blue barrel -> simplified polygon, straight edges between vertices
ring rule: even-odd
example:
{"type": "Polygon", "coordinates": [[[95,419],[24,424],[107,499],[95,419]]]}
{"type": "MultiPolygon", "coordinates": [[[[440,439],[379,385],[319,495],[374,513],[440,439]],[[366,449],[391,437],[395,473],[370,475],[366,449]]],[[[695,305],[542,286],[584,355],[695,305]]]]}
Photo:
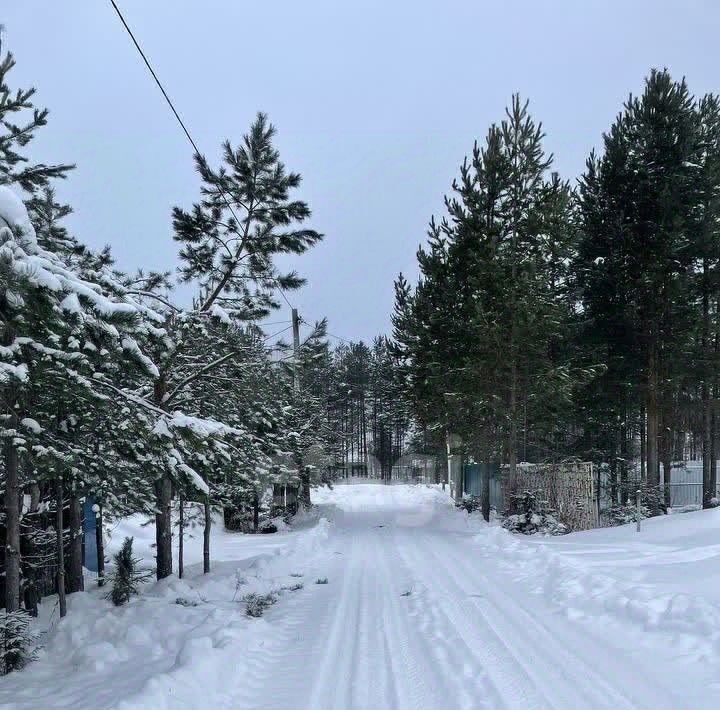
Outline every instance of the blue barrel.
{"type": "Polygon", "coordinates": [[[92,510],[95,503],[94,497],[87,495],[83,505],[83,522],[82,526],[83,534],[83,566],[90,571],[98,572],[97,557],[96,526],[97,522],[95,512],[92,510]]]}

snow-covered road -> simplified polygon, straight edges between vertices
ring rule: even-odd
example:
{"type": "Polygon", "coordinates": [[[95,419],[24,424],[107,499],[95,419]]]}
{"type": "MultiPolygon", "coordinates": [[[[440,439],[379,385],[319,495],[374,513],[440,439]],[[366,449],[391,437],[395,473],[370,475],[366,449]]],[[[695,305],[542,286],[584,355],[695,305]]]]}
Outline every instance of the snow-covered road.
{"type": "Polygon", "coordinates": [[[191,566],[187,580],[165,580],[122,609],[113,609],[95,593],[71,596],[71,613],[52,633],[42,658],[25,670],[0,680],[0,708],[64,708],[290,710],[397,710],[483,708],[623,709],[714,708],[720,693],[720,596],[714,583],[720,574],[720,510],[650,520],[639,537],[631,526],[554,538],[519,538],[455,509],[438,488],[365,484],[315,492],[317,517],[291,531],[268,537],[217,533],[214,573],[204,576],[191,566]],[[261,620],[244,615],[244,594],[284,589],[261,620]],[[300,580],[302,589],[288,589],[300,580]]]}
{"type": "Polygon", "coordinates": [[[329,584],[316,593],[292,600],[292,611],[277,609],[278,622],[286,628],[281,651],[250,664],[256,671],[238,680],[236,691],[228,695],[226,707],[271,708],[395,708],[399,709],[436,708],[683,708],[682,696],[663,682],[662,673],[639,662],[639,654],[577,625],[520,584],[498,564],[492,550],[483,547],[468,534],[467,520],[447,508],[445,499],[424,489],[364,485],[343,488],[325,498],[336,505],[330,554],[312,572],[329,578],[329,584]]]}

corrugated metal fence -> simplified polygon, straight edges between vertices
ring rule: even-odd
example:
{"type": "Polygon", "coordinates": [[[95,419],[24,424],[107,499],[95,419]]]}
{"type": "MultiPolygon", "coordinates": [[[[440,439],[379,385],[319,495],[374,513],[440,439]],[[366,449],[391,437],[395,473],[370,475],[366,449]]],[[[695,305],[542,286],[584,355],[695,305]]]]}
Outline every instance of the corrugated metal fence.
{"type": "MultiPolygon", "coordinates": [[[[678,508],[689,506],[702,506],[703,488],[702,460],[673,463],[671,471],[669,484],[671,506],[678,508]]],[[[612,485],[609,472],[606,468],[602,468],[598,472],[601,495],[601,509],[606,510],[611,504],[611,495],[612,485]]],[[[664,467],[661,465],[661,483],[665,483],[664,467]]],[[[717,488],[716,495],[720,497],[720,481],[717,488]]]]}

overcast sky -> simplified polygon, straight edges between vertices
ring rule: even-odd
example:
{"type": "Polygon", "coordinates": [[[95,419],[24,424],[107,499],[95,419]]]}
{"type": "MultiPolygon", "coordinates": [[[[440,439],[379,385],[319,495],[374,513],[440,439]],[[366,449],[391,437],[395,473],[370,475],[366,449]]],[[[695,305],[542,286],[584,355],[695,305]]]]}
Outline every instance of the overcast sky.
{"type": "MultiPolygon", "coordinates": [[[[650,67],[668,67],[676,77],[686,76],[693,92],[720,91],[720,3],[715,0],[390,0],[361,2],[349,0],[117,0],[199,145],[212,162],[217,160],[222,139],[238,142],[259,109],[267,112],[278,129],[277,145],[288,168],[303,173],[300,194],[313,209],[313,226],[327,235],[322,245],[292,263],[310,282],[303,291],[289,296],[308,322],[327,314],[331,332],[354,340],[389,331],[393,279],[401,270],[415,279],[415,252],[432,214],[441,214],[443,196],[476,138],[483,138],[490,123],[500,119],[513,91],[530,99],[532,114],[544,123],[547,150],[555,154],[555,169],[574,179],[631,91],[638,92],[650,67]]],[[[51,108],[50,121],[33,146],[33,156],[40,160],[76,162],[78,167],[58,192],[76,209],[70,224],[78,237],[95,248],[110,243],[121,268],[174,269],[176,248],[171,238],[170,210],[173,205],[189,206],[199,193],[189,147],[107,0],[0,0],[6,47],[15,53],[18,65],[10,76],[12,87],[36,85],[38,104],[51,108]]]]}

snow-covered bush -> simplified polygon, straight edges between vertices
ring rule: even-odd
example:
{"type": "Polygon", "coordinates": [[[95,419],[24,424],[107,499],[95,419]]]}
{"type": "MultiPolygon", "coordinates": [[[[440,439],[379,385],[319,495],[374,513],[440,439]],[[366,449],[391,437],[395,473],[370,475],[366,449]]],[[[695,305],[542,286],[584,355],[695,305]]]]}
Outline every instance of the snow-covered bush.
{"type": "Polygon", "coordinates": [[[469,495],[471,496],[466,496],[460,501],[456,503],[456,507],[464,510],[469,513],[481,511],[482,507],[482,500],[481,496],[469,495]]]}
{"type": "Polygon", "coordinates": [[[512,532],[526,535],[538,533],[550,535],[563,535],[570,531],[568,527],[556,518],[554,511],[550,510],[546,502],[540,500],[534,492],[526,491],[511,496],[509,512],[501,526],[512,532]]]}
{"type": "Polygon", "coordinates": [[[637,491],[640,490],[640,520],[667,513],[667,507],[662,486],[650,486],[646,484],[629,483],[624,486],[618,486],[620,497],[629,502],[612,505],[604,514],[607,523],[613,526],[617,526],[635,522],[637,518],[637,491]]]}
{"type": "Polygon", "coordinates": [[[139,559],[133,557],[132,549],[133,537],[126,537],[119,552],[114,557],[115,569],[111,576],[112,588],[107,596],[116,606],[120,606],[128,602],[131,596],[139,594],[139,586],[151,576],[150,572],[138,570],[139,559]]]}
{"type": "Polygon", "coordinates": [[[246,605],[246,615],[252,617],[257,618],[261,617],[267,608],[277,603],[278,599],[277,595],[271,592],[267,594],[261,594],[253,593],[246,595],[243,599],[246,605]]]}
{"type": "MultiPolygon", "coordinates": [[[[638,513],[636,505],[628,504],[630,505],[615,505],[611,507],[604,513],[608,523],[613,526],[617,526],[626,524],[636,522],[638,513]]],[[[651,517],[651,513],[647,506],[641,504],[640,511],[640,520],[651,517]]]]}
{"type": "Polygon", "coordinates": [[[185,607],[196,607],[199,605],[197,601],[191,600],[184,597],[177,597],[175,600],[175,604],[185,607]]]}
{"type": "Polygon", "coordinates": [[[292,592],[300,591],[304,588],[304,584],[300,582],[289,585],[282,586],[280,589],[281,592],[287,591],[292,592]]]}
{"type": "Polygon", "coordinates": [[[23,610],[12,612],[0,611],[0,675],[4,675],[12,671],[23,667],[35,658],[35,652],[34,648],[36,639],[30,628],[30,616],[23,610]]]}

